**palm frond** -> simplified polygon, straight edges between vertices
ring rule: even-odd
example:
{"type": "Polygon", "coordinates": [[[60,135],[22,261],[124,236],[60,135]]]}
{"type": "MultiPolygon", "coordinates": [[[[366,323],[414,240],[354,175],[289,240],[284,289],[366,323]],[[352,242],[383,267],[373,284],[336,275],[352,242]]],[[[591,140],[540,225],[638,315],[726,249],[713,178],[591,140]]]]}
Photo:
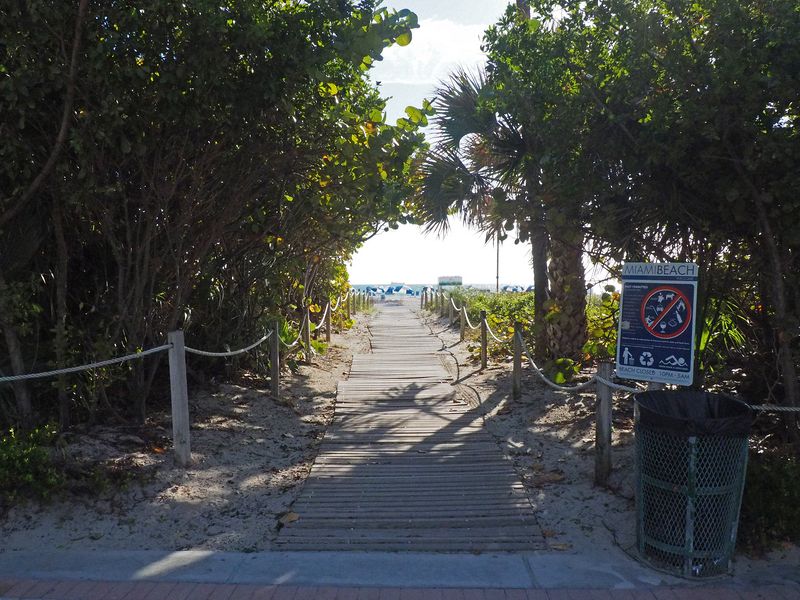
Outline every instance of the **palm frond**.
{"type": "Polygon", "coordinates": [[[420,168],[422,183],[417,194],[417,198],[420,216],[425,222],[427,231],[446,231],[448,227],[448,216],[459,212],[467,223],[480,223],[486,213],[486,199],[489,194],[489,182],[483,173],[471,170],[462,160],[458,152],[445,148],[438,148],[429,151],[420,168]]]}
{"type": "Polygon", "coordinates": [[[484,72],[471,73],[460,67],[450,77],[437,88],[433,102],[436,114],[433,120],[435,131],[433,137],[436,144],[453,149],[458,149],[463,138],[470,134],[483,135],[494,127],[494,114],[481,106],[481,96],[486,85],[486,78],[484,72]]]}

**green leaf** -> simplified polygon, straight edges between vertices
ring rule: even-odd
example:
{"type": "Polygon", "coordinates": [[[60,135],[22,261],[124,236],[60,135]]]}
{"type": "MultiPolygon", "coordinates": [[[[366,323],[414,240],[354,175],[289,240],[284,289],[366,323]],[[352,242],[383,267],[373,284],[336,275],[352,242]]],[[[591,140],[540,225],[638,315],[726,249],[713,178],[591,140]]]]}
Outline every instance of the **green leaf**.
{"type": "Polygon", "coordinates": [[[418,124],[424,119],[424,114],[417,108],[412,106],[408,106],[405,108],[405,112],[413,123],[418,124]]]}

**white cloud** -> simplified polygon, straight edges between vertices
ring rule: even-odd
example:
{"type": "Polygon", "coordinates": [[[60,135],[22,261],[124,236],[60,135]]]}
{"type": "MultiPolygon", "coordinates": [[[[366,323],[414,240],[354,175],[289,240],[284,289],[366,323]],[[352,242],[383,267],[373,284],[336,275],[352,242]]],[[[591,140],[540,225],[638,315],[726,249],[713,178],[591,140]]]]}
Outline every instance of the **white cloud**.
{"type": "Polygon", "coordinates": [[[445,19],[427,19],[420,22],[420,28],[413,30],[413,38],[411,44],[405,47],[393,46],[384,51],[384,60],[378,63],[372,73],[373,79],[386,84],[428,84],[433,87],[448,76],[458,66],[472,69],[485,62],[485,56],[480,48],[483,34],[486,26],[475,24],[471,25],[461,24],[445,19]]]}

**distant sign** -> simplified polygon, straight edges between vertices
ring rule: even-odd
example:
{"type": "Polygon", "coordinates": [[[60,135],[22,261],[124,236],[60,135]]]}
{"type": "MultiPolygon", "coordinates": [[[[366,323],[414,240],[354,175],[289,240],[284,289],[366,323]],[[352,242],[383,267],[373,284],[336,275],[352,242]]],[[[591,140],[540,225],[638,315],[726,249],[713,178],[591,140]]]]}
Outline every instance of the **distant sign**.
{"type": "Polygon", "coordinates": [[[619,376],[624,378],[682,385],[691,385],[693,380],[696,293],[699,268],[695,263],[626,263],[623,267],[621,304],[617,348],[616,369],[619,376]]]}
{"type": "Polygon", "coordinates": [[[439,286],[462,286],[462,276],[442,276],[438,278],[438,282],[439,286]]]}

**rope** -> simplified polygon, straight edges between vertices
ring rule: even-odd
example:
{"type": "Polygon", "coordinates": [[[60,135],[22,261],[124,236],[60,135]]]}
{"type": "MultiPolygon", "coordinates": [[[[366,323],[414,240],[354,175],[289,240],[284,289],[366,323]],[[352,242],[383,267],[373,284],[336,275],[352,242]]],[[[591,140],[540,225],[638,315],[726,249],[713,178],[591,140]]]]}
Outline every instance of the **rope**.
{"type": "Polygon", "coordinates": [[[584,383],[576,386],[561,386],[547,379],[543,372],[536,364],[533,360],[529,352],[527,345],[521,335],[517,332],[517,336],[523,350],[534,370],[543,382],[552,388],[559,391],[576,392],[589,387],[594,384],[597,378],[596,375],[584,383]]]}
{"type": "Polygon", "coordinates": [[[457,306],[452,296],[450,298],[450,302],[453,307],[455,311],[460,312],[464,306],[460,307],[457,306]]]}
{"type": "Polygon", "coordinates": [[[316,330],[321,328],[322,327],[329,309],[330,307],[330,303],[326,304],[325,310],[324,310],[319,324],[315,325],[316,324],[311,323],[311,331],[316,331],[316,330]]]}
{"type": "Polygon", "coordinates": [[[631,387],[617,384],[599,376],[600,375],[595,375],[594,377],[598,382],[603,384],[612,389],[612,390],[621,391],[629,393],[641,393],[647,390],[641,388],[635,387],[631,387]]]}
{"type": "Polygon", "coordinates": [[[343,298],[340,294],[340,296],[338,296],[336,304],[331,308],[332,312],[336,312],[339,308],[342,302],[346,301],[349,297],[350,293],[349,291],[343,298]]]}
{"type": "Polygon", "coordinates": [[[252,344],[244,348],[235,351],[219,352],[211,352],[192,348],[187,346],[184,350],[188,353],[210,357],[229,357],[239,355],[247,352],[251,350],[267,340],[274,332],[270,331],[264,336],[252,344]]]}
{"type": "Polygon", "coordinates": [[[749,409],[760,412],[800,412],[800,407],[795,407],[783,406],[771,404],[764,404],[760,405],[747,405],[751,408],[749,409]]]}
{"type": "Polygon", "coordinates": [[[172,347],[171,344],[168,344],[124,356],[91,363],[84,365],[37,373],[0,377],[0,383],[12,382],[50,377],[64,374],[68,374],[121,363],[142,358],[146,356],[168,350],[172,347]]]}
{"type": "Polygon", "coordinates": [[[504,340],[500,338],[494,333],[489,325],[488,320],[486,323],[486,327],[489,334],[499,343],[503,344],[509,342],[514,337],[510,338],[504,340]]]}
{"type": "Polygon", "coordinates": [[[481,326],[476,326],[471,323],[468,316],[468,311],[467,313],[466,307],[462,307],[464,316],[466,321],[466,323],[470,329],[475,330],[479,329],[480,327],[481,326]]]}
{"type": "Polygon", "coordinates": [[[306,322],[306,317],[305,314],[299,328],[299,332],[297,336],[294,341],[290,344],[288,344],[281,339],[280,338],[280,343],[284,345],[288,349],[295,347],[299,343],[302,336],[303,328],[306,322]]]}
{"type": "Polygon", "coordinates": [[[288,349],[290,349],[294,347],[298,344],[300,340],[301,334],[298,334],[298,337],[290,344],[288,344],[281,339],[280,342],[288,349]]]}
{"type": "MultiPolygon", "coordinates": [[[[543,382],[550,387],[559,391],[576,392],[588,388],[596,382],[605,385],[613,390],[628,393],[640,393],[647,390],[642,388],[627,386],[615,383],[595,374],[585,383],[574,386],[561,386],[549,380],[544,374],[543,370],[539,368],[533,360],[526,344],[520,333],[516,333],[527,358],[533,369],[543,382]]],[[[748,405],[751,410],[759,412],[772,412],[791,413],[800,412],[800,407],[793,407],[770,404],[754,405],[748,405]]],[[[474,330],[480,328],[471,323],[465,305],[458,309],[452,297],[450,297],[451,303],[455,309],[463,312],[468,327],[474,330]]],[[[510,339],[502,340],[493,332],[487,320],[486,326],[488,332],[498,343],[507,343],[510,339]]]]}

